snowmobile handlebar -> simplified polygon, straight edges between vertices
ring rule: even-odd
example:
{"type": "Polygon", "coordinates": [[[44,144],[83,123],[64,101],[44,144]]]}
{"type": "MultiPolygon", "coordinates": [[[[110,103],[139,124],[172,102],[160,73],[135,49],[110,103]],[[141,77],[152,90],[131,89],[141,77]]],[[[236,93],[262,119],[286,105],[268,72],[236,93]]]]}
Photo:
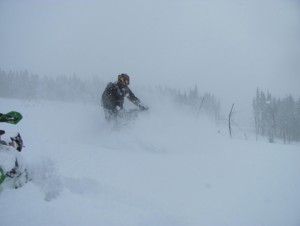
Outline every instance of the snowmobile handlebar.
{"type": "Polygon", "coordinates": [[[150,108],[146,107],[142,106],[143,107],[135,108],[127,110],[128,114],[129,113],[139,112],[146,111],[150,108]]]}

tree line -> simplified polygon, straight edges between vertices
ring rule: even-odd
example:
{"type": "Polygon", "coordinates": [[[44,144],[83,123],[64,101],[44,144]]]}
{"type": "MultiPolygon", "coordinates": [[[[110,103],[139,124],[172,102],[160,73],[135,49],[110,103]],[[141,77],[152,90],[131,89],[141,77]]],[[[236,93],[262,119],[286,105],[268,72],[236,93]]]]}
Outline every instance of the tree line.
{"type": "MultiPolygon", "coordinates": [[[[28,71],[11,71],[7,72],[0,69],[0,97],[9,98],[14,98],[28,100],[47,100],[77,102],[87,102],[100,104],[101,95],[107,83],[97,77],[89,79],[83,80],[75,74],[71,76],[45,77],[29,73],[28,71]]],[[[288,96],[282,99],[273,97],[269,92],[265,93],[257,88],[255,97],[253,100],[253,106],[254,126],[257,137],[260,136],[268,137],[269,141],[273,142],[277,139],[283,139],[285,143],[295,141],[300,141],[300,98],[296,101],[292,96],[288,96]]],[[[197,117],[201,114],[207,115],[217,122],[221,121],[221,102],[212,93],[199,93],[197,85],[187,92],[185,92],[167,87],[157,87],[151,91],[161,96],[168,96],[172,99],[174,103],[180,106],[185,106],[191,109],[197,117]]]]}
{"type": "Polygon", "coordinates": [[[296,101],[291,95],[282,99],[273,97],[269,92],[266,93],[258,89],[257,88],[255,97],[253,100],[253,108],[254,120],[256,135],[267,136],[270,142],[274,142],[276,138],[283,139],[284,143],[294,141],[300,141],[300,98],[296,101]]]}
{"type": "Polygon", "coordinates": [[[0,97],[13,98],[32,100],[37,99],[44,100],[75,101],[79,101],[92,102],[99,101],[99,96],[100,88],[104,86],[103,82],[101,82],[99,78],[96,77],[92,79],[84,81],[74,74],[75,75],[69,76],[47,77],[41,77],[35,74],[30,74],[27,70],[23,71],[11,71],[7,72],[0,69],[0,97]]]}
{"type": "MultiPolygon", "coordinates": [[[[46,100],[80,102],[87,102],[100,104],[101,95],[106,85],[107,84],[97,77],[83,80],[75,74],[71,76],[44,77],[34,74],[30,74],[27,70],[21,71],[11,71],[7,72],[0,69],[0,97],[30,100],[46,100]]],[[[221,106],[220,102],[213,94],[207,93],[200,95],[197,86],[187,92],[182,93],[181,91],[166,87],[167,88],[156,87],[154,92],[162,96],[170,96],[175,103],[180,105],[189,107],[196,113],[194,114],[205,113],[211,116],[217,120],[220,116],[221,106]]]]}
{"type": "Polygon", "coordinates": [[[163,96],[169,96],[174,102],[180,106],[184,106],[188,107],[194,112],[195,116],[199,116],[200,114],[204,114],[215,120],[217,122],[220,120],[221,116],[221,101],[212,94],[213,93],[206,92],[202,94],[199,93],[197,85],[195,85],[193,89],[189,89],[189,91],[185,92],[171,88],[165,87],[166,88],[158,87],[158,93],[159,93],[163,96]]]}

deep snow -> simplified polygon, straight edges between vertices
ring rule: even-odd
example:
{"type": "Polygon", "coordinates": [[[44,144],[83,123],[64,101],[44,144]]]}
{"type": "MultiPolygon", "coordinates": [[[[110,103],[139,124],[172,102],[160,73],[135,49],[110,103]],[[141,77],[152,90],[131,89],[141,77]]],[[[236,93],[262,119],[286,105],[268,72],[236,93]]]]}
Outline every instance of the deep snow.
{"type": "Polygon", "coordinates": [[[69,226],[152,225],[168,225],[172,226],[181,225],[248,225],[293,226],[300,225],[300,149],[298,144],[283,145],[280,141],[272,145],[262,139],[257,142],[250,133],[247,140],[235,134],[233,139],[229,139],[227,127],[217,126],[204,116],[196,118],[192,113],[185,109],[180,109],[167,101],[157,100],[149,103],[150,111],[139,115],[137,119],[126,126],[114,128],[106,123],[100,106],[90,104],[66,103],[43,101],[27,101],[0,99],[1,107],[0,112],[5,113],[13,110],[21,112],[24,118],[17,126],[1,123],[0,127],[8,132],[20,131],[26,146],[21,154],[28,164],[33,180],[17,190],[4,189],[0,194],[0,226],[51,226],[56,225],[69,226]]]}

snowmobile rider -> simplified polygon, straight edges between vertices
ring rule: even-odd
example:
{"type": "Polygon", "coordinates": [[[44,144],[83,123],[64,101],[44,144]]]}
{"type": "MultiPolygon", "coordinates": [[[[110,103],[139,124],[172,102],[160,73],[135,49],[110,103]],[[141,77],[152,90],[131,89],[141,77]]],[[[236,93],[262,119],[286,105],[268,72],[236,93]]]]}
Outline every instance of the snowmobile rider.
{"type": "Polygon", "coordinates": [[[123,74],[118,75],[118,79],[115,83],[110,82],[106,87],[102,95],[102,106],[104,109],[105,117],[107,120],[116,119],[116,118],[120,113],[123,109],[124,100],[125,96],[134,104],[141,110],[147,110],[148,108],[142,105],[140,100],[135,96],[128,86],[130,83],[130,79],[128,75],[123,73],[123,74]]]}

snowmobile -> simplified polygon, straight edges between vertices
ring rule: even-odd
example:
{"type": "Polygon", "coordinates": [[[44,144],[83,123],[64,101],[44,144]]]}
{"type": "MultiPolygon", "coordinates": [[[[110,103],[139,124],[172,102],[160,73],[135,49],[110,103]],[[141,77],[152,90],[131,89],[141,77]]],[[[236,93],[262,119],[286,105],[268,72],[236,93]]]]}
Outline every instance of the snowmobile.
{"type": "Polygon", "coordinates": [[[121,111],[119,115],[120,118],[125,121],[135,120],[141,112],[146,111],[149,109],[147,108],[132,108],[134,109],[125,110],[121,111]]]}
{"type": "Polygon", "coordinates": [[[121,127],[129,124],[136,120],[136,119],[140,113],[148,110],[148,107],[143,107],[145,108],[135,108],[127,110],[125,109],[120,110],[116,116],[114,117],[112,121],[115,128],[121,127]]]}
{"type": "MultiPolygon", "coordinates": [[[[0,130],[0,192],[4,188],[18,188],[25,184],[25,183],[29,181],[29,177],[26,163],[22,157],[21,153],[23,146],[23,141],[19,132],[9,137],[8,139],[4,140],[1,139],[1,136],[5,134],[5,130],[0,130]]],[[[22,115],[18,112],[13,111],[6,114],[0,114],[0,122],[4,122],[14,124],[16,124],[22,119],[22,115]]]]}

